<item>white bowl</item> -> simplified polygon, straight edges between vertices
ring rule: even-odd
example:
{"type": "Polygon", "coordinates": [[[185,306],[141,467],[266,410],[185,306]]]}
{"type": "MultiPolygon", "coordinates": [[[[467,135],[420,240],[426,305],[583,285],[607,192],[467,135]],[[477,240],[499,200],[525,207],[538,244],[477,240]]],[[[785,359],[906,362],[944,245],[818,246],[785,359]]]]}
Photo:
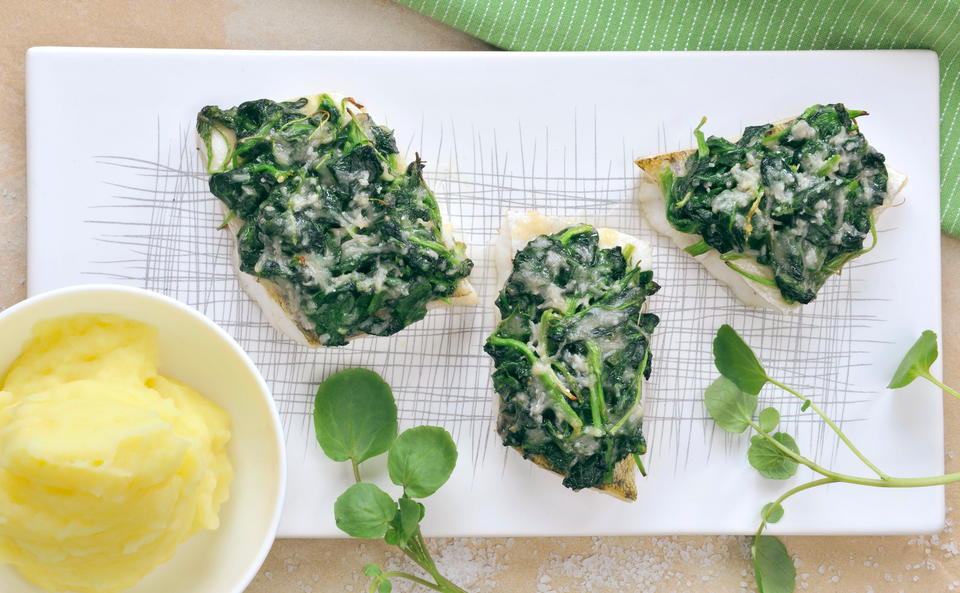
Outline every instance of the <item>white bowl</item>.
{"type": "MultiPolygon", "coordinates": [[[[154,325],[159,331],[160,372],[187,384],[225,409],[230,416],[232,436],[228,449],[234,472],[229,501],[221,508],[221,527],[216,531],[202,531],[180,545],[175,556],[127,591],[131,593],[241,593],[255,576],[270,549],[276,533],[284,495],[286,469],[282,429],[269,388],[249,357],[225,331],[194,309],[178,301],[146,290],[120,286],[84,285],[56,290],[30,298],[0,313],[0,377],[20,353],[36,321],[77,313],[114,313],[154,325]]],[[[0,593],[39,593],[42,589],[24,580],[12,566],[0,564],[0,593]]]]}

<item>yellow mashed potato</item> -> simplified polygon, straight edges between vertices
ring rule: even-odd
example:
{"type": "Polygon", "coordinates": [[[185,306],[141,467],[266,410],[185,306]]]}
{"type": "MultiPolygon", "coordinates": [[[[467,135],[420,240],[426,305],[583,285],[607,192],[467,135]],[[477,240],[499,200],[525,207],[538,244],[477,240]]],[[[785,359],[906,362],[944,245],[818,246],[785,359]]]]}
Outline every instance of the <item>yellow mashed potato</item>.
{"type": "Polygon", "coordinates": [[[14,565],[27,579],[48,590],[87,593],[113,593],[132,586],[155,567],[173,557],[176,546],[200,530],[219,528],[219,507],[227,499],[232,469],[225,449],[230,435],[227,413],[189,387],[157,374],[156,328],[118,316],[82,314],[45,321],[35,325],[33,337],[0,382],[0,561],[14,565]]]}

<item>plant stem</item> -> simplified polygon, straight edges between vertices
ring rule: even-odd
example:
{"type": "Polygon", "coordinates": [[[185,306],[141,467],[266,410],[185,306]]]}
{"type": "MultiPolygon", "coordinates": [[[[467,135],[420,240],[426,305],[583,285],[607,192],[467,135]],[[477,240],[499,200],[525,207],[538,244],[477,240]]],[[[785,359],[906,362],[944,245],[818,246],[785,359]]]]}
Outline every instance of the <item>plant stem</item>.
{"type": "Polygon", "coordinates": [[[773,379],[768,377],[768,381],[802,400],[809,403],[809,407],[815,411],[823,420],[838,436],[841,440],[857,457],[883,480],[888,480],[892,478],[880,469],[874,464],[855,446],[835,423],[812,401],[793,389],[773,379]]]}
{"type": "Polygon", "coordinates": [[[467,593],[467,592],[444,577],[437,568],[419,528],[410,542],[415,544],[420,556],[418,564],[432,576],[437,584],[437,590],[446,593],[467,593]]]}
{"type": "Polygon", "coordinates": [[[633,457],[639,471],[643,477],[647,476],[646,470],[638,453],[633,453],[633,457]]]}
{"type": "Polygon", "coordinates": [[[439,586],[426,580],[406,572],[396,571],[391,571],[382,574],[382,578],[402,578],[421,585],[435,591],[443,592],[446,591],[439,586]]]}
{"type": "Polygon", "coordinates": [[[572,427],[574,434],[579,434],[583,427],[583,422],[565,399],[570,393],[556,375],[548,364],[540,363],[539,358],[526,344],[514,339],[497,336],[491,336],[487,342],[496,346],[514,348],[518,350],[530,361],[532,368],[532,373],[538,377],[543,385],[545,390],[555,405],[555,411],[572,427]]]}
{"type": "Polygon", "coordinates": [[[437,574],[436,577],[441,590],[445,593],[469,593],[458,586],[445,578],[441,575],[437,574]]]}
{"type": "Polygon", "coordinates": [[[537,360],[537,356],[526,344],[517,340],[510,338],[505,338],[495,335],[490,337],[488,341],[495,346],[508,347],[518,349],[533,365],[537,360]]]}
{"type": "Polygon", "coordinates": [[[356,483],[360,483],[362,480],[359,471],[359,464],[355,459],[351,458],[351,462],[354,476],[356,483]]]}
{"type": "Polygon", "coordinates": [[[437,584],[431,584],[429,588],[439,591],[445,591],[437,578],[436,569],[433,565],[428,553],[417,538],[411,538],[410,542],[405,546],[399,547],[410,559],[433,577],[437,584]]]}
{"type": "MultiPolygon", "coordinates": [[[[707,252],[712,248],[704,241],[706,240],[702,240],[697,243],[688,246],[684,248],[684,251],[693,256],[697,256],[707,252]]],[[[685,202],[676,204],[678,208],[682,206],[685,202]]],[[[691,197],[692,192],[687,195],[691,197]]]]}
{"type": "Polygon", "coordinates": [[[953,473],[944,475],[913,478],[902,478],[890,477],[884,480],[873,479],[869,478],[862,478],[840,474],[835,474],[839,481],[869,486],[901,488],[910,488],[943,485],[960,481],[960,473],[953,473]]]}
{"type": "Polygon", "coordinates": [[[563,232],[563,234],[558,237],[559,242],[565,246],[572,237],[593,230],[591,226],[585,224],[581,224],[570,228],[563,232]]]}
{"type": "Polygon", "coordinates": [[[932,383],[944,391],[957,398],[960,399],[960,392],[953,389],[940,381],[928,373],[923,373],[919,375],[925,378],[932,383]]]}
{"type": "Polygon", "coordinates": [[[766,286],[776,287],[776,283],[774,279],[768,278],[751,273],[738,266],[730,261],[723,262],[730,268],[734,270],[734,271],[751,280],[766,286]]]}
{"type": "Polygon", "coordinates": [[[823,478],[799,485],[787,491],[783,494],[771,504],[767,512],[761,518],[761,523],[754,537],[760,537],[767,524],[767,515],[776,507],[784,502],[788,498],[802,491],[822,485],[836,482],[835,478],[823,478]]]}
{"type": "Polygon", "coordinates": [[[815,462],[793,451],[775,439],[768,433],[762,430],[759,425],[751,421],[750,425],[757,433],[766,438],[769,442],[794,461],[811,469],[814,471],[823,475],[829,475],[833,473],[826,468],[819,465],[815,462]]]}
{"type": "Polygon", "coordinates": [[[597,345],[592,341],[586,341],[587,356],[586,361],[590,372],[593,377],[589,387],[590,397],[591,417],[593,426],[602,429],[606,421],[606,410],[604,398],[602,375],[602,364],[601,354],[597,345]]]}
{"type": "Polygon", "coordinates": [[[234,219],[235,213],[231,210],[223,221],[215,230],[222,230],[228,226],[230,222],[234,219]]]}
{"type": "Polygon", "coordinates": [[[417,237],[410,233],[407,239],[423,247],[431,250],[441,255],[446,255],[449,251],[445,246],[439,243],[417,237]]]}
{"type": "Polygon", "coordinates": [[[867,478],[834,472],[819,465],[807,458],[794,452],[775,439],[768,433],[761,430],[759,426],[751,422],[753,428],[787,456],[798,463],[806,466],[818,473],[839,482],[870,486],[893,488],[910,488],[943,485],[960,481],[960,473],[955,473],[942,475],[913,478],[901,478],[888,476],[882,479],[867,478]]]}
{"type": "Polygon", "coordinates": [[[439,584],[441,578],[437,568],[424,539],[421,531],[418,529],[414,537],[422,553],[425,563],[424,569],[427,569],[439,584]]]}

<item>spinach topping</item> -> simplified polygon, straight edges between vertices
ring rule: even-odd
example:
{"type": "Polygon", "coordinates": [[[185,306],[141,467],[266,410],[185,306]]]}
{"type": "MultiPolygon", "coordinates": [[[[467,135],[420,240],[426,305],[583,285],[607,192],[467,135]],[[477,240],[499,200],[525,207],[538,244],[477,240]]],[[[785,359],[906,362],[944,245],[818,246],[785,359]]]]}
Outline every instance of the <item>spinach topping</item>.
{"type": "Polygon", "coordinates": [[[841,104],[811,106],[798,118],[783,126],[765,125],[747,127],[737,143],[712,136],[706,139],[701,131],[703,120],[695,131],[698,147],[686,160],[684,174],[676,177],[668,167],[660,179],[666,198],[668,220],[678,231],[701,235],[702,241],[686,248],[694,256],[716,249],[729,267],[752,280],[778,288],[785,302],[809,303],[829,276],[838,272],[845,263],[871,249],[877,243],[873,210],[885,202],[888,177],[883,155],[870,146],[859,131],[855,119],[866,112],[848,110],[841,104]],[[734,262],[746,256],[769,268],[772,277],[751,274],[734,262]],[[863,246],[867,233],[874,235],[870,249],[863,246]]]}
{"type": "Polygon", "coordinates": [[[445,241],[437,200],[422,178],[423,162],[418,158],[406,168],[401,163],[392,130],[374,123],[359,104],[349,98],[339,102],[324,94],[286,102],[257,99],[226,110],[213,106],[204,107],[197,118],[197,130],[206,148],[210,191],[225,204],[236,223],[240,270],[276,285],[285,307],[311,342],[330,346],[345,345],[348,339],[360,333],[388,336],[425,317],[428,302],[450,297],[473,267],[462,244],[445,241]]]}
{"type": "Polygon", "coordinates": [[[584,224],[533,239],[513,259],[513,270],[496,301],[502,319],[484,347],[494,361],[493,384],[500,397],[498,431],[505,445],[518,448],[525,457],[534,456],[565,477],[562,483],[573,490],[610,484],[616,464],[631,454],[643,454],[647,448],[642,433],[642,378],[649,378],[651,371],[650,335],[660,320],[656,315],[641,312],[647,296],[659,290],[652,273],[630,263],[632,247],[601,249],[595,228],[584,224]]]}

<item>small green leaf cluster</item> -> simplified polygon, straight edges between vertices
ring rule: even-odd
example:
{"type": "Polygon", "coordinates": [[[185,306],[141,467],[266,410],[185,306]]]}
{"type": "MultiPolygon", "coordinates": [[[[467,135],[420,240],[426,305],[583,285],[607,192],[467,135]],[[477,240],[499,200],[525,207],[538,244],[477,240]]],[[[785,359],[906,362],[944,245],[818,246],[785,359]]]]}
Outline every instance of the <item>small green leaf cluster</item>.
{"type": "Polygon", "coordinates": [[[500,397],[497,427],[505,445],[518,448],[526,457],[534,457],[564,477],[563,485],[574,490],[610,485],[617,464],[632,455],[644,454],[647,446],[642,433],[642,381],[650,376],[652,365],[650,337],[660,318],[643,312],[646,299],[659,289],[650,272],[631,260],[631,247],[600,248],[598,232],[591,225],[581,224],[534,238],[514,256],[512,271],[496,301],[502,319],[483,348],[494,359],[493,385],[500,397]]]}
{"type": "Polygon", "coordinates": [[[441,214],[435,196],[422,178],[424,164],[419,158],[403,168],[392,130],[376,124],[353,99],[337,100],[325,94],[280,103],[265,99],[249,101],[229,109],[203,107],[197,118],[197,131],[207,149],[210,191],[230,210],[229,218],[238,225],[237,240],[240,270],[274,283],[301,329],[316,343],[339,347],[358,334],[388,336],[425,317],[427,302],[452,297],[460,281],[469,275],[473,264],[465,255],[463,243],[452,244],[444,238],[441,214]],[[228,151],[221,162],[212,162],[216,147],[228,151]]]}
{"type": "Polygon", "coordinates": [[[864,241],[869,233],[876,239],[872,210],[883,204],[887,193],[888,174],[883,155],[871,147],[859,132],[855,119],[865,112],[848,110],[841,104],[811,106],[800,117],[781,127],[770,124],[747,127],[737,143],[702,133],[703,119],[694,131],[697,147],[686,160],[682,176],[665,169],[660,180],[666,199],[668,220],[677,230],[701,236],[703,240],[685,249],[694,257],[715,249],[731,269],[756,282],[777,288],[787,302],[809,303],[829,276],[838,272],[845,263],[865,252],[864,241]],[[770,277],[751,273],[735,262],[747,256],[770,268],[770,277]]]}
{"type": "Polygon", "coordinates": [[[434,582],[403,572],[385,572],[377,565],[368,565],[363,571],[371,579],[370,592],[390,593],[393,578],[403,578],[444,593],[462,593],[461,589],[440,575],[421,533],[420,524],[425,515],[425,506],[418,500],[431,496],[448,480],[456,465],[457,451],[452,437],[442,427],[418,426],[398,434],[397,407],[389,385],[375,372],[360,367],[336,372],[319,385],[315,401],[314,418],[317,439],[324,453],[335,461],[350,461],[356,482],[337,498],[333,507],[337,527],[350,536],[368,539],[383,539],[387,544],[396,546],[429,574],[434,582]],[[373,483],[361,480],[360,463],[383,453],[387,453],[387,467],[390,480],[402,489],[402,494],[395,498],[373,483]]]}
{"type": "MultiPolygon", "coordinates": [[[[783,481],[794,476],[802,464],[824,477],[795,486],[761,509],[760,524],[752,543],[752,553],[756,580],[760,593],[792,593],[795,588],[796,569],[786,548],[777,538],[763,534],[767,524],[778,522],[784,515],[783,501],[800,492],[830,483],[845,483],[890,488],[923,487],[960,481],[960,474],[914,478],[897,478],[884,473],[866,457],[816,404],[795,390],[771,378],[752,350],[733,328],[725,324],[718,330],[713,346],[715,364],[721,375],[704,391],[704,401],[709,414],[720,428],[730,433],[741,434],[751,428],[753,432],[747,452],[748,461],[763,477],[783,481]],[[877,477],[865,477],[843,474],[831,470],[802,455],[792,435],[776,430],[780,422],[780,411],[770,406],[757,413],[759,392],[769,383],[798,398],[800,411],[812,410],[836,433],[838,437],[877,477]]],[[[939,382],[929,371],[937,356],[937,341],[934,332],[925,331],[903,359],[890,382],[890,388],[903,387],[919,377],[926,379],[959,398],[957,392],[939,382]]]]}

